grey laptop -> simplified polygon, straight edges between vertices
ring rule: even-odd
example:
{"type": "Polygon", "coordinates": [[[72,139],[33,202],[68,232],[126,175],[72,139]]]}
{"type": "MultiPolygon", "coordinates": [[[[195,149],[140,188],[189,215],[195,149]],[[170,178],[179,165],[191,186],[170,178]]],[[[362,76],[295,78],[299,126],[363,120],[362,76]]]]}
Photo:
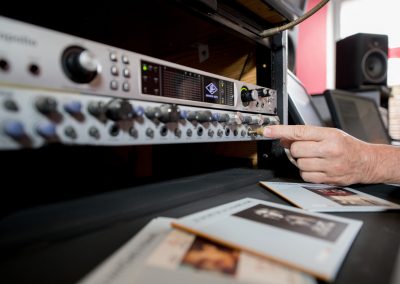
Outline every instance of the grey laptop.
{"type": "Polygon", "coordinates": [[[391,144],[392,141],[385,126],[378,106],[374,100],[356,95],[351,92],[339,90],[327,90],[324,93],[331,115],[334,126],[361,140],[372,143],[387,144],[391,144]]]}
{"type": "Polygon", "coordinates": [[[288,70],[287,85],[288,98],[289,106],[289,114],[292,118],[295,124],[311,125],[320,126],[326,126],[323,120],[313,104],[310,96],[303,85],[300,81],[293,73],[288,70]]]}

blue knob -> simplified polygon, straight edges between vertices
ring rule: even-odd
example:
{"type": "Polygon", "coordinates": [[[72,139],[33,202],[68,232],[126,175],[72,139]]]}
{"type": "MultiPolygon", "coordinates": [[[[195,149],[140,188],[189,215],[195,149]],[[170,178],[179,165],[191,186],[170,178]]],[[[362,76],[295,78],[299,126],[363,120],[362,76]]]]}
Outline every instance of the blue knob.
{"type": "Polygon", "coordinates": [[[15,121],[9,121],[11,122],[7,122],[4,127],[4,132],[11,137],[15,139],[22,138],[25,134],[24,128],[21,122],[15,121]]]}
{"type": "Polygon", "coordinates": [[[212,121],[219,121],[220,117],[220,114],[218,113],[212,113],[212,121]]]}
{"type": "Polygon", "coordinates": [[[189,112],[185,110],[181,110],[180,113],[180,118],[183,119],[187,119],[188,113],[189,112]]]}
{"type": "Polygon", "coordinates": [[[145,111],[143,107],[141,106],[137,106],[139,107],[134,107],[133,112],[134,110],[135,115],[139,117],[139,116],[143,116],[143,115],[145,111]]]}
{"type": "Polygon", "coordinates": [[[56,127],[53,123],[49,122],[46,122],[39,124],[37,128],[37,132],[42,136],[46,138],[50,138],[55,136],[56,134],[56,127]]]}
{"type": "Polygon", "coordinates": [[[82,105],[81,102],[77,101],[73,101],[66,103],[64,106],[65,111],[66,111],[71,114],[77,114],[81,112],[82,105]]]}

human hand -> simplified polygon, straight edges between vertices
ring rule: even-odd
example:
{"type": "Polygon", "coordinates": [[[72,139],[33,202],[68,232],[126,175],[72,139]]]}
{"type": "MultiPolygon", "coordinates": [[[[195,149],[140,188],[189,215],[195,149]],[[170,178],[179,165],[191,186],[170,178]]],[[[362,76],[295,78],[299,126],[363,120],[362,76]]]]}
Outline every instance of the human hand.
{"type": "Polygon", "coordinates": [[[272,125],[264,128],[264,136],[270,138],[275,138],[280,139],[281,144],[284,148],[289,149],[290,153],[296,161],[301,176],[306,182],[346,185],[357,183],[370,183],[374,182],[373,171],[375,156],[374,145],[359,140],[336,128],[330,128],[300,125],[272,125]]]}

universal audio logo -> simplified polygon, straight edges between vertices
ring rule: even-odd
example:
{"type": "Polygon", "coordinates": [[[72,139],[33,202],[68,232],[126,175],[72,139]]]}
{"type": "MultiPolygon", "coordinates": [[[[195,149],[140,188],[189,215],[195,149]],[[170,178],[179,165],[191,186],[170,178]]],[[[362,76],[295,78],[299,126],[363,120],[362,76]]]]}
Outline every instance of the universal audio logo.
{"type": "Polygon", "coordinates": [[[213,94],[218,91],[218,89],[215,85],[214,83],[211,83],[207,85],[206,88],[210,93],[211,94],[213,94]]]}
{"type": "Polygon", "coordinates": [[[37,41],[27,36],[23,35],[16,35],[0,31],[0,40],[9,43],[14,43],[24,45],[32,46],[36,46],[37,45],[37,41]]]}

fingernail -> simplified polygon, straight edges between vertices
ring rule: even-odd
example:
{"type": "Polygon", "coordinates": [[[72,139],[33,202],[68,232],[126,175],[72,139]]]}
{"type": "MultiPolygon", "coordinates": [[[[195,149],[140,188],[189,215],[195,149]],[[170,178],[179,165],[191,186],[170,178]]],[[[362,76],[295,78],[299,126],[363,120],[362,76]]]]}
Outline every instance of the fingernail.
{"type": "Polygon", "coordinates": [[[265,126],[263,133],[264,136],[269,137],[271,136],[272,132],[272,130],[270,128],[266,127],[265,126]]]}

